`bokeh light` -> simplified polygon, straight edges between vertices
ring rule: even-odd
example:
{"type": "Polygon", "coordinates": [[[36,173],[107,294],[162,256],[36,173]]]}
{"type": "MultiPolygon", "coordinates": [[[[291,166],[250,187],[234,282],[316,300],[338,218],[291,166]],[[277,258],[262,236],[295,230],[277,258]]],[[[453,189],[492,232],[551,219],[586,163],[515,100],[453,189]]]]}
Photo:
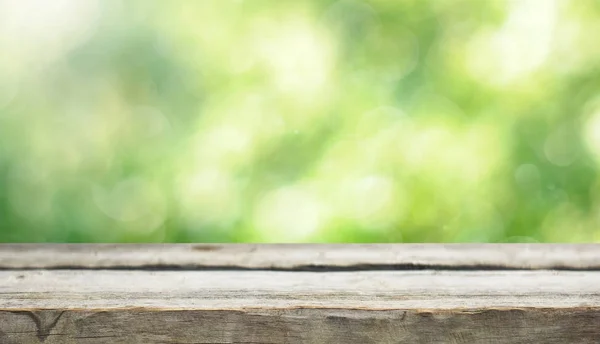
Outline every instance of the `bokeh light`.
{"type": "Polygon", "coordinates": [[[557,242],[600,241],[600,45],[595,34],[600,31],[600,3],[595,0],[314,0],[292,1],[256,0],[157,1],[153,0],[0,0],[0,242],[557,242]]]}

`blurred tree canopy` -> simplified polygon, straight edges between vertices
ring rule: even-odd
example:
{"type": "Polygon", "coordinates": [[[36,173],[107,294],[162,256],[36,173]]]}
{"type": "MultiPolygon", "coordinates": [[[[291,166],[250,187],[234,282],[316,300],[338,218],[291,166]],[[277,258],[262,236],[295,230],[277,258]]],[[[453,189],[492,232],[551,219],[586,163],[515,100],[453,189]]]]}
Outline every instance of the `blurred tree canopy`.
{"type": "Polygon", "coordinates": [[[600,43],[600,2],[595,0],[306,0],[292,1],[260,0],[133,0],[0,0],[0,242],[563,242],[600,241],[600,43]]]}

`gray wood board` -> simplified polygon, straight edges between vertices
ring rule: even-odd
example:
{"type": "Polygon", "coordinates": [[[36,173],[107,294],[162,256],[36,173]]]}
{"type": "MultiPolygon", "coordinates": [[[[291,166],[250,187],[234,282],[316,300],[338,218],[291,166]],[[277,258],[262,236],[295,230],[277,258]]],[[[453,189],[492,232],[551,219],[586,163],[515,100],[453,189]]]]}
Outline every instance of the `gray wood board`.
{"type": "Polygon", "coordinates": [[[86,310],[0,311],[0,344],[71,344],[75,343],[94,344],[187,344],[264,343],[359,344],[382,343],[386,344],[457,343],[505,344],[512,343],[568,344],[577,343],[598,343],[600,336],[600,311],[594,310],[570,309],[566,310],[516,309],[474,312],[460,311],[438,312],[354,310],[350,312],[329,309],[242,311],[193,311],[154,311],[125,309],[118,311],[86,310]]]}
{"type": "Polygon", "coordinates": [[[600,271],[438,271],[432,270],[408,271],[301,272],[265,271],[20,270],[0,270],[0,344],[33,343],[278,343],[598,343],[600,339],[600,271]]]}
{"type": "Polygon", "coordinates": [[[600,343],[600,250],[598,245],[480,244],[352,245],[85,245],[9,244],[0,246],[0,344],[63,343],[359,343],[600,343]]]}
{"type": "Polygon", "coordinates": [[[12,270],[0,272],[0,306],[4,309],[23,309],[46,308],[54,309],[109,308],[215,309],[279,308],[300,307],[315,308],[421,309],[490,308],[515,307],[561,308],[578,307],[600,307],[600,272],[566,271],[430,271],[369,271],[324,273],[312,272],[250,271],[157,271],[71,270],[12,270]]]}
{"type": "Polygon", "coordinates": [[[138,268],[163,269],[227,269],[318,270],[365,270],[424,269],[553,269],[600,270],[600,245],[592,244],[563,245],[559,244],[410,244],[300,245],[228,244],[224,245],[190,244],[123,245],[101,244],[74,245],[70,244],[0,244],[0,269],[29,268],[111,268],[131,269],[138,268]]]}

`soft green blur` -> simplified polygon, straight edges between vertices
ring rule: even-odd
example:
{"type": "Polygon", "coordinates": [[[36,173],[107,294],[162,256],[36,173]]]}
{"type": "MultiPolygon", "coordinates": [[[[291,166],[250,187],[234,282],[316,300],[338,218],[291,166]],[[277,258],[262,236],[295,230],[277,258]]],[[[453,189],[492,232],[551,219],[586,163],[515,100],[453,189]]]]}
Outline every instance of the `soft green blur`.
{"type": "Polygon", "coordinates": [[[0,242],[591,242],[600,241],[600,2],[595,0],[339,0],[197,0],[0,0],[0,242]]]}

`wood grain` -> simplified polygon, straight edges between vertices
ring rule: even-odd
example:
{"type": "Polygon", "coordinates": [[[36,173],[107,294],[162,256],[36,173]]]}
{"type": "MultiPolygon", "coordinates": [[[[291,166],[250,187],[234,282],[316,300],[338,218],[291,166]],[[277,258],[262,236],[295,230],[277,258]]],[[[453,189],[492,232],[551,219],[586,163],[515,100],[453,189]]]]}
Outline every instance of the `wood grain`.
{"type": "Polygon", "coordinates": [[[165,245],[131,244],[60,244],[56,245],[36,244],[0,244],[0,269],[13,268],[107,268],[200,269],[204,268],[219,269],[340,270],[382,270],[405,269],[410,270],[431,268],[440,269],[553,269],[600,270],[600,246],[593,244],[563,245],[559,244],[360,244],[348,245],[224,244],[169,244],[165,245]]]}
{"type": "Polygon", "coordinates": [[[22,309],[45,308],[59,309],[84,308],[133,308],[146,307],[160,309],[228,309],[304,307],[390,309],[443,309],[468,308],[543,307],[563,308],[600,306],[600,273],[572,271],[372,271],[324,273],[312,272],[246,271],[93,271],[86,270],[28,271],[0,271],[0,292],[3,296],[1,303],[3,309],[22,309]]]}
{"type": "Polygon", "coordinates": [[[600,273],[573,271],[368,271],[346,272],[218,271],[135,271],[85,270],[25,271],[0,271],[0,343],[355,343],[597,343],[600,336],[600,273]]]}
{"type": "Polygon", "coordinates": [[[598,245],[250,245],[0,245],[0,344],[124,343],[395,343],[600,343],[600,273],[597,269],[598,245]]]}
{"type": "Polygon", "coordinates": [[[326,309],[235,311],[205,310],[171,311],[155,311],[132,309],[118,311],[86,310],[52,311],[45,310],[14,312],[0,311],[0,344],[64,344],[79,343],[108,344],[167,343],[171,344],[262,343],[366,344],[375,343],[393,344],[406,343],[483,343],[487,344],[532,343],[556,344],[573,343],[598,343],[599,333],[600,312],[580,309],[553,310],[533,309],[486,310],[474,312],[455,310],[446,312],[394,311],[345,310],[326,309]]]}

